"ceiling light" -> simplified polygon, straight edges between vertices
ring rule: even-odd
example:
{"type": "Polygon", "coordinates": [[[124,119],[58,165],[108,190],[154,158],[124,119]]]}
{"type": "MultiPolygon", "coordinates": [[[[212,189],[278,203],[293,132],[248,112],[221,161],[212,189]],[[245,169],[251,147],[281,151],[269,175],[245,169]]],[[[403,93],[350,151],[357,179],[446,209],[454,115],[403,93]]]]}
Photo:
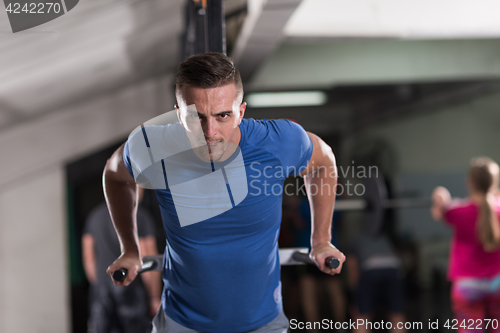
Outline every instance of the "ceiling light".
{"type": "Polygon", "coordinates": [[[274,107],[284,107],[307,106],[315,106],[324,105],[327,101],[327,95],[321,91],[294,91],[290,92],[269,92],[249,93],[245,99],[249,107],[255,108],[274,107]]]}

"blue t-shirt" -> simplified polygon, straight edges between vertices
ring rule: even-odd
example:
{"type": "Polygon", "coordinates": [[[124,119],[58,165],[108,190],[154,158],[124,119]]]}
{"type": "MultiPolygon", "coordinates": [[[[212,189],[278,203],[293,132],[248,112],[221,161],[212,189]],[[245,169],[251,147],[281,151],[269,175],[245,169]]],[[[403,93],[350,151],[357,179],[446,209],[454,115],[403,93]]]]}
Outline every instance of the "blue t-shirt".
{"type": "MultiPolygon", "coordinates": [[[[141,153],[144,159],[150,158],[157,165],[155,173],[149,172],[149,185],[155,187],[167,240],[163,275],[164,287],[162,305],[167,315],[182,325],[195,330],[210,332],[244,332],[261,327],[275,319],[282,309],[278,239],[282,210],[283,182],[289,176],[298,175],[305,169],[312,155],[312,141],[301,126],[288,120],[265,120],[243,119],[240,125],[241,139],[238,148],[228,160],[213,165],[200,159],[191,151],[182,151],[178,146],[158,154],[154,147],[180,144],[185,146],[187,139],[180,124],[145,127],[129,137],[124,150],[124,161],[131,175],[138,181],[152,167],[135,161],[133,151],[137,151],[138,142],[149,149],[149,153],[141,153]],[[210,177],[218,172],[224,185],[214,191],[219,199],[210,202],[211,193],[206,188],[200,189],[199,180],[210,177]],[[186,187],[193,186],[198,188],[195,201],[186,201],[190,194],[186,187]],[[196,218],[189,214],[193,211],[197,211],[196,218]],[[169,157],[159,159],[162,154],[169,157]]],[[[211,180],[209,189],[217,187],[217,180],[211,180]]]]}

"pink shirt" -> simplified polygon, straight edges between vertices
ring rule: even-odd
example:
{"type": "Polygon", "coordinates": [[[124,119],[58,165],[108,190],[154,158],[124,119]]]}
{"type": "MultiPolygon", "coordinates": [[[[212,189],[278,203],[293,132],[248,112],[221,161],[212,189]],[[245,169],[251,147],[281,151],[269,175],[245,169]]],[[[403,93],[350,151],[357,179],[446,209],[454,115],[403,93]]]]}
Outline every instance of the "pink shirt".
{"type": "MultiPolygon", "coordinates": [[[[477,229],[478,205],[467,199],[468,200],[453,200],[446,210],[444,216],[446,222],[454,228],[454,232],[451,244],[450,261],[449,265],[448,280],[454,280],[460,277],[464,277],[487,278],[492,277],[500,273],[500,249],[494,252],[485,252],[479,239],[477,229]]],[[[497,200],[496,209],[500,220],[500,200],[497,200]]]]}

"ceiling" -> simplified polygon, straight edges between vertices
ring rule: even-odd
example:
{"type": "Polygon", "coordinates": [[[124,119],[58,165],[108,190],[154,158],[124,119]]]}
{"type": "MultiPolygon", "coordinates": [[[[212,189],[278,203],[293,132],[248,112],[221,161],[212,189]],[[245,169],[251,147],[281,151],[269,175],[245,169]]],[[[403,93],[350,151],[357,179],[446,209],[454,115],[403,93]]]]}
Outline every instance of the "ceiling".
{"type": "Polygon", "coordinates": [[[389,38],[422,39],[473,38],[488,38],[500,36],[500,22],[497,15],[500,11],[500,2],[493,0],[404,0],[303,0],[286,25],[284,32],[287,37],[315,38],[319,37],[336,38],[389,38]]]}
{"type": "MultiPolygon", "coordinates": [[[[183,0],[81,0],[75,8],[53,21],[13,35],[5,12],[0,13],[0,131],[36,117],[41,117],[60,108],[105,94],[149,77],[165,74],[174,70],[179,60],[180,35],[183,29],[183,0]]],[[[227,24],[228,36],[233,36],[231,41],[234,45],[232,55],[246,81],[266,65],[281,45],[298,40],[313,43],[327,39],[331,43],[348,38],[366,39],[403,38],[410,39],[471,38],[500,37],[500,21],[496,16],[500,9],[500,4],[494,0],[471,1],[425,0],[308,0],[224,0],[226,16],[237,17],[237,24],[227,24]]],[[[251,88],[259,89],[258,83],[251,88]]]]}
{"type": "Polygon", "coordinates": [[[146,1],[83,0],[74,9],[57,19],[40,26],[14,34],[10,30],[7,15],[0,15],[0,128],[17,123],[29,118],[38,116],[66,105],[102,94],[147,76],[156,75],[176,65],[178,52],[178,36],[181,30],[181,1],[150,0],[146,1]]]}

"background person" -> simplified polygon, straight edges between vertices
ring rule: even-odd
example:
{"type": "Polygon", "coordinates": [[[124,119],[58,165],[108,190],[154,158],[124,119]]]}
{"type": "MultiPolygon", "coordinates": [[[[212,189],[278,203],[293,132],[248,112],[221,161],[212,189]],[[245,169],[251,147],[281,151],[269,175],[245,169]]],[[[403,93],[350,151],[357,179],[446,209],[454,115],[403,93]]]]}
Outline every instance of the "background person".
{"type": "MultiPolygon", "coordinates": [[[[431,213],[435,220],[443,221],[454,229],[451,247],[448,277],[452,283],[451,298],[452,308],[458,323],[457,327],[460,333],[469,330],[459,325],[465,323],[465,327],[469,328],[472,322],[475,329],[478,324],[485,325],[484,319],[495,319],[500,321],[500,229],[499,221],[500,213],[500,200],[494,195],[498,192],[499,165],[487,157],[480,157],[472,160],[467,177],[467,185],[469,193],[469,197],[463,200],[451,200],[450,194],[446,188],[438,187],[433,191],[431,213]]],[[[499,331],[490,325],[489,331],[499,331]]]]}
{"type": "MultiPolygon", "coordinates": [[[[347,319],[346,302],[342,283],[342,279],[340,275],[330,276],[325,275],[315,267],[308,265],[303,266],[297,266],[296,269],[299,274],[299,282],[301,297],[301,307],[305,322],[317,322],[322,320],[321,315],[325,314],[325,311],[321,311],[324,299],[318,295],[326,295],[333,319],[337,322],[344,323],[347,319]]],[[[296,225],[297,247],[308,247],[310,250],[311,226],[311,214],[310,207],[306,199],[302,197],[298,197],[299,201],[299,221],[296,225]]],[[[332,244],[338,247],[339,223],[339,213],[335,212],[332,219],[333,226],[331,231],[332,235],[332,244]]]]}
{"type": "MultiPolygon", "coordinates": [[[[346,262],[349,276],[349,288],[352,293],[351,302],[351,314],[354,319],[363,319],[367,322],[375,322],[378,316],[384,316],[392,325],[392,330],[396,332],[405,332],[404,328],[398,328],[398,323],[404,323],[405,319],[404,311],[405,299],[403,274],[401,261],[390,239],[392,216],[390,210],[381,210],[381,217],[375,219],[373,214],[366,214],[364,218],[361,231],[350,243],[348,258],[346,262]]],[[[384,197],[388,196],[385,177],[381,173],[364,179],[363,190],[369,193],[377,191],[380,196],[384,197]]],[[[356,332],[365,332],[370,328],[366,326],[359,326],[356,332]]],[[[371,210],[378,211],[373,206],[371,210]]]]}
{"type": "MultiPolygon", "coordinates": [[[[120,255],[120,244],[112,223],[106,204],[103,202],[91,211],[86,222],[82,242],[83,263],[86,275],[90,285],[90,309],[89,332],[96,333],[138,333],[151,331],[151,320],[160,306],[161,284],[159,272],[148,272],[143,274],[126,288],[115,287],[106,272],[107,267],[120,255]]],[[[137,213],[137,222],[140,248],[143,255],[157,255],[156,238],[156,230],[154,221],[150,214],[144,209],[139,207],[137,213]]],[[[139,203],[142,199],[144,190],[140,188],[139,193],[139,203]]]]}
{"type": "MultiPolygon", "coordinates": [[[[392,325],[392,330],[396,332],[406,331],[397,327],[397,323],[405,323],[404,306],[405,301],[403,274],[401,267],[401,262],[387,237],[379,232],[373,233],[365,230],[355,238],[350,246],[346,263],[348,270],[350,288],[353,294],[353,305],[351,311],[353,320],[363,319],[367,322],[374,322],[377,309],[384,309],[388,319],[392,325]]],[[[367,332],[366,326],[359,326],[356,332],[367,332]]]]}

